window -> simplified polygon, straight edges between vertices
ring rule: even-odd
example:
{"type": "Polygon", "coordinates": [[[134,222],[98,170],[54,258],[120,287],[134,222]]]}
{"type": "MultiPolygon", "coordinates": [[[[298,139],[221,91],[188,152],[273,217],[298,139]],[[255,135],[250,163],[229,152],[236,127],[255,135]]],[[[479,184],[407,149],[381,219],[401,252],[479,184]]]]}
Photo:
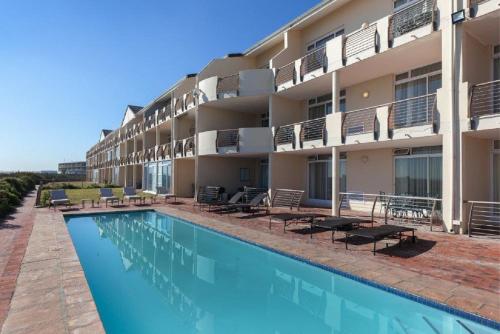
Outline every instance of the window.
{"type": "Polygon", "coordinates": [[[157,182],[157,165],[156,163],[152,163],[150,164],[145,164],[144,167],[144,172],[143,176],[144,180],[143,183],[146,191],[156,192],[157,182]]]}
{"type": "Polygon", "coordinates": [[[240,181],[243,182],[249,182],[250,180],[250,170],[247,168],[240,168],[240,181]]]}
{"type": "Polygon", "coordinates": [[[314,98],[308,100],[308,116],[309,120],[325,117],[327,115],[332,113],[332,97],[330,93],[325,95],[314,98]]]}
{"type": "Polygon", "coordinates": [[[403,8],[410,6],[415,3],[419,1],[417,0],[394,0],[394,11],[397,11],[403,8]]]}
{"type": "Polygon", "coordinates": [[[308,166],[309,168],[309,199],[314,200],[327,201],[331,201],[332,197],[332,163],[331,156],[314,156],[309,158],[308,166]]]}
{"type": "Polygon", "coordinates": [[[395,105],[394,111],[396,116],[394,122],[396,127],[405,127],[428,123],[431,116],[435,98],[426,96],[430,94],[435,94],[437,89],[441,88],[441,63],[435,63],[396,75],[395,96],[395,100],[400,102],[395,105]],[[419,97],[423,98],[417,99],[419,97]]]}
{"type": "Polygon", "coordinates": [[[500,201],[500,140],[495,140],[494,142],[493,159],[493,167],[492,165],[493,173],[493,181],[492,179],[493,187],[493,201],[498,202],[500,201]]]}
{"type": "Polygon", "coordinates": [[[336,37],[344,34],[344,29],[342,28],[338,28],[332,32],[327,34],[312,42],[307,45],[307,52],[310,52],[325,46],[328,41],[336,37]]]}
{"type": "Polygon", "coordinates": [[[339,111],[342,112],[346,112],[346,91],[345,89],[341,89],[339,93],[339,111]]]}
{"type": "Polygon", "coordinates": [[[265,188],[267,189],[269,187],[268,182],[268,172],[269,164],[267,159],[263,160],[261,160],[260,165],[260,170],[259,187],[261,188],[265,188]]]}
{"type": "Polygon", "coordinates": [[[339,159],[339,179],[340,177],[339,184],[339,191],[342,192],[347,192],[347,177],[346,173],[347,161],[347,157],[345,153],[341,153],[339,159]]]}
{"type": "Polygon", "coordinates": [[[159,163],[158,166],[158,178],[157,176],[158,186],[166,187],[167,191],[167,192],[171,192],[171,161],[164,161],[166,162],[159,163]]]}
{"type": "Polygon", "coordinates": [[[260,119],[261,127],[269,127],[269,112],[265,112],[267,113],[263,113],[260,115],[260,119]]]}
{"type": "Polygon", "coordinates": [[[421,148],[414,148],[410,150],[406,150],[407,154],[394,157],[395,177],[395,195],[405,195],[423,197],[432,197],[441,198],[442,194],[442,160],[441,147],[425,147],[421,148]]]}

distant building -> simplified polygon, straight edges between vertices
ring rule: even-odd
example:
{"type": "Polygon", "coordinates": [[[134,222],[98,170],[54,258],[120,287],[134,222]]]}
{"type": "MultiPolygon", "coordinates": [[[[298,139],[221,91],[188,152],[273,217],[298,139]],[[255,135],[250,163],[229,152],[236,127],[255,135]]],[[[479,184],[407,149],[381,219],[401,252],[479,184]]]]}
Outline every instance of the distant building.
{"type": "Polygon", "coordinates": [[[85,161],[81,161],[79,162],[71,162],[59,163],[58,166],[58,170],[59,174],[68,175],[85,175],[86,173],[86,163],[85,161]]]}

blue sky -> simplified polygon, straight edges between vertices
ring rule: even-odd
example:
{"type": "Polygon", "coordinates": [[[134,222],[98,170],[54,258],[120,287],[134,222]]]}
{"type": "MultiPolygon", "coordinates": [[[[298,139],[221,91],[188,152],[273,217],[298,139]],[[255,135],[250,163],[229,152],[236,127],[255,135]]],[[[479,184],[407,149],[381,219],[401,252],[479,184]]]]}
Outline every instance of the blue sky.
{"type": "Polygon", "coordinates": [[[318,0],[254,0],[250,1],[204,0],[163,1],[159,0],[43,0],[0,1],[0,164],[0,170],[55,170],[58,162],[84,160],[86,150],[97,141],[101,128],[117,128],[127,104],[144,105],[159,95],[187,73],[197,72],[212,59],[233,52],[241,52],[320,1],[318,0]]]}

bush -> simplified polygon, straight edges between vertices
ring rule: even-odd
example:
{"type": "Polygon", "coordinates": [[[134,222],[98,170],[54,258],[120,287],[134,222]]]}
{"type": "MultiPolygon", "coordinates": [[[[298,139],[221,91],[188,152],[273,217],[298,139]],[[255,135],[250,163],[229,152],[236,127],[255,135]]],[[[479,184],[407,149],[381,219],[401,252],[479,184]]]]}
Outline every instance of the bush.
{"type": "Polygon", "coordinates": [[[4,189],[0,189],[0,198],[7,200],[8,204],[14,207],[20,205],[21,201],[21,197],[15,194],[4,189]]]}
{"type": "Polygon", "coordinates": [[[1,180],[0,181],[0,190],[3,190],[13,194],[17,196],[16,197],[20,198],[23,196],[10,184],[3,179],[1,180]]]}
{"type": "MultiPolygon", "coordinates": [[[[13,211],[13,207],[9,204],[9,202],[7,198],[0,197],[0,218],[6,216],[13,211]]],[[[0,196],[2,196],[1,194],[0,196]]]]}
{"type": "Polygon", "coordinates": [[[41,195],[40,201],[40,205],[45,206],[47,206],[49,202],[50,196],[49,192],[47,191],[43,191],[41,195]]]}
{"type": "Polygon", "coordinates": [[[16,177],[5,177],[7,178],[3,178],[2,181],[3,182],[10,184],[11,186],[15,188],[16,192],[22,195],[26,194],[26,190],[24,185],[20,179],[16,177]]]}

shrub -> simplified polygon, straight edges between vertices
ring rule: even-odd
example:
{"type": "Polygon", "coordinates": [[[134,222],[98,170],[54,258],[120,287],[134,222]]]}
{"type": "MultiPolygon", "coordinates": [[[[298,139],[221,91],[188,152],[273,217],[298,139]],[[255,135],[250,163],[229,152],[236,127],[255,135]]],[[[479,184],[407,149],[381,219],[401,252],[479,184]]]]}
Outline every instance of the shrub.
{"type": "Polygon", "coordinates": [[[13,206],[10,205],[8,200],[7,198],[1,197],[3,195],[0,195],[0,218],[6,216],[13,211],[13,206]]]}
{"type": "Polygon", "coordinates": [[[0,190],[4,190],[15,195],[16,195],[16,197],[20,198],[23,196],[10,184],[3,179],[1,180],[0,181],[0,190]]]}
{"type": "Polygon", "coordinates": [[[43,206],[47,206],[49,202],[50,196],[50,195],[48,191],[43,191],[41,195],[40,202],[41,205],[43,206]]]}
{"type": "Polygon", "coordinates": [[[0,198],[5,199],[8,201],[9,205],[14,206],[12,207],[20,205],[21,201],[21,197],[15,194],[4,189],[0,189],[0,198]]]}
{"type": "Polygon", "coordinates": [[[19,178],[13,177],[5,177],[7,178],[3,178],[2,181],[3,182],[10,184],[11,186],[15,188],[16,192],[22,195],[23,195],[27,192],[26,191],[25,187],[19,178]]]}

